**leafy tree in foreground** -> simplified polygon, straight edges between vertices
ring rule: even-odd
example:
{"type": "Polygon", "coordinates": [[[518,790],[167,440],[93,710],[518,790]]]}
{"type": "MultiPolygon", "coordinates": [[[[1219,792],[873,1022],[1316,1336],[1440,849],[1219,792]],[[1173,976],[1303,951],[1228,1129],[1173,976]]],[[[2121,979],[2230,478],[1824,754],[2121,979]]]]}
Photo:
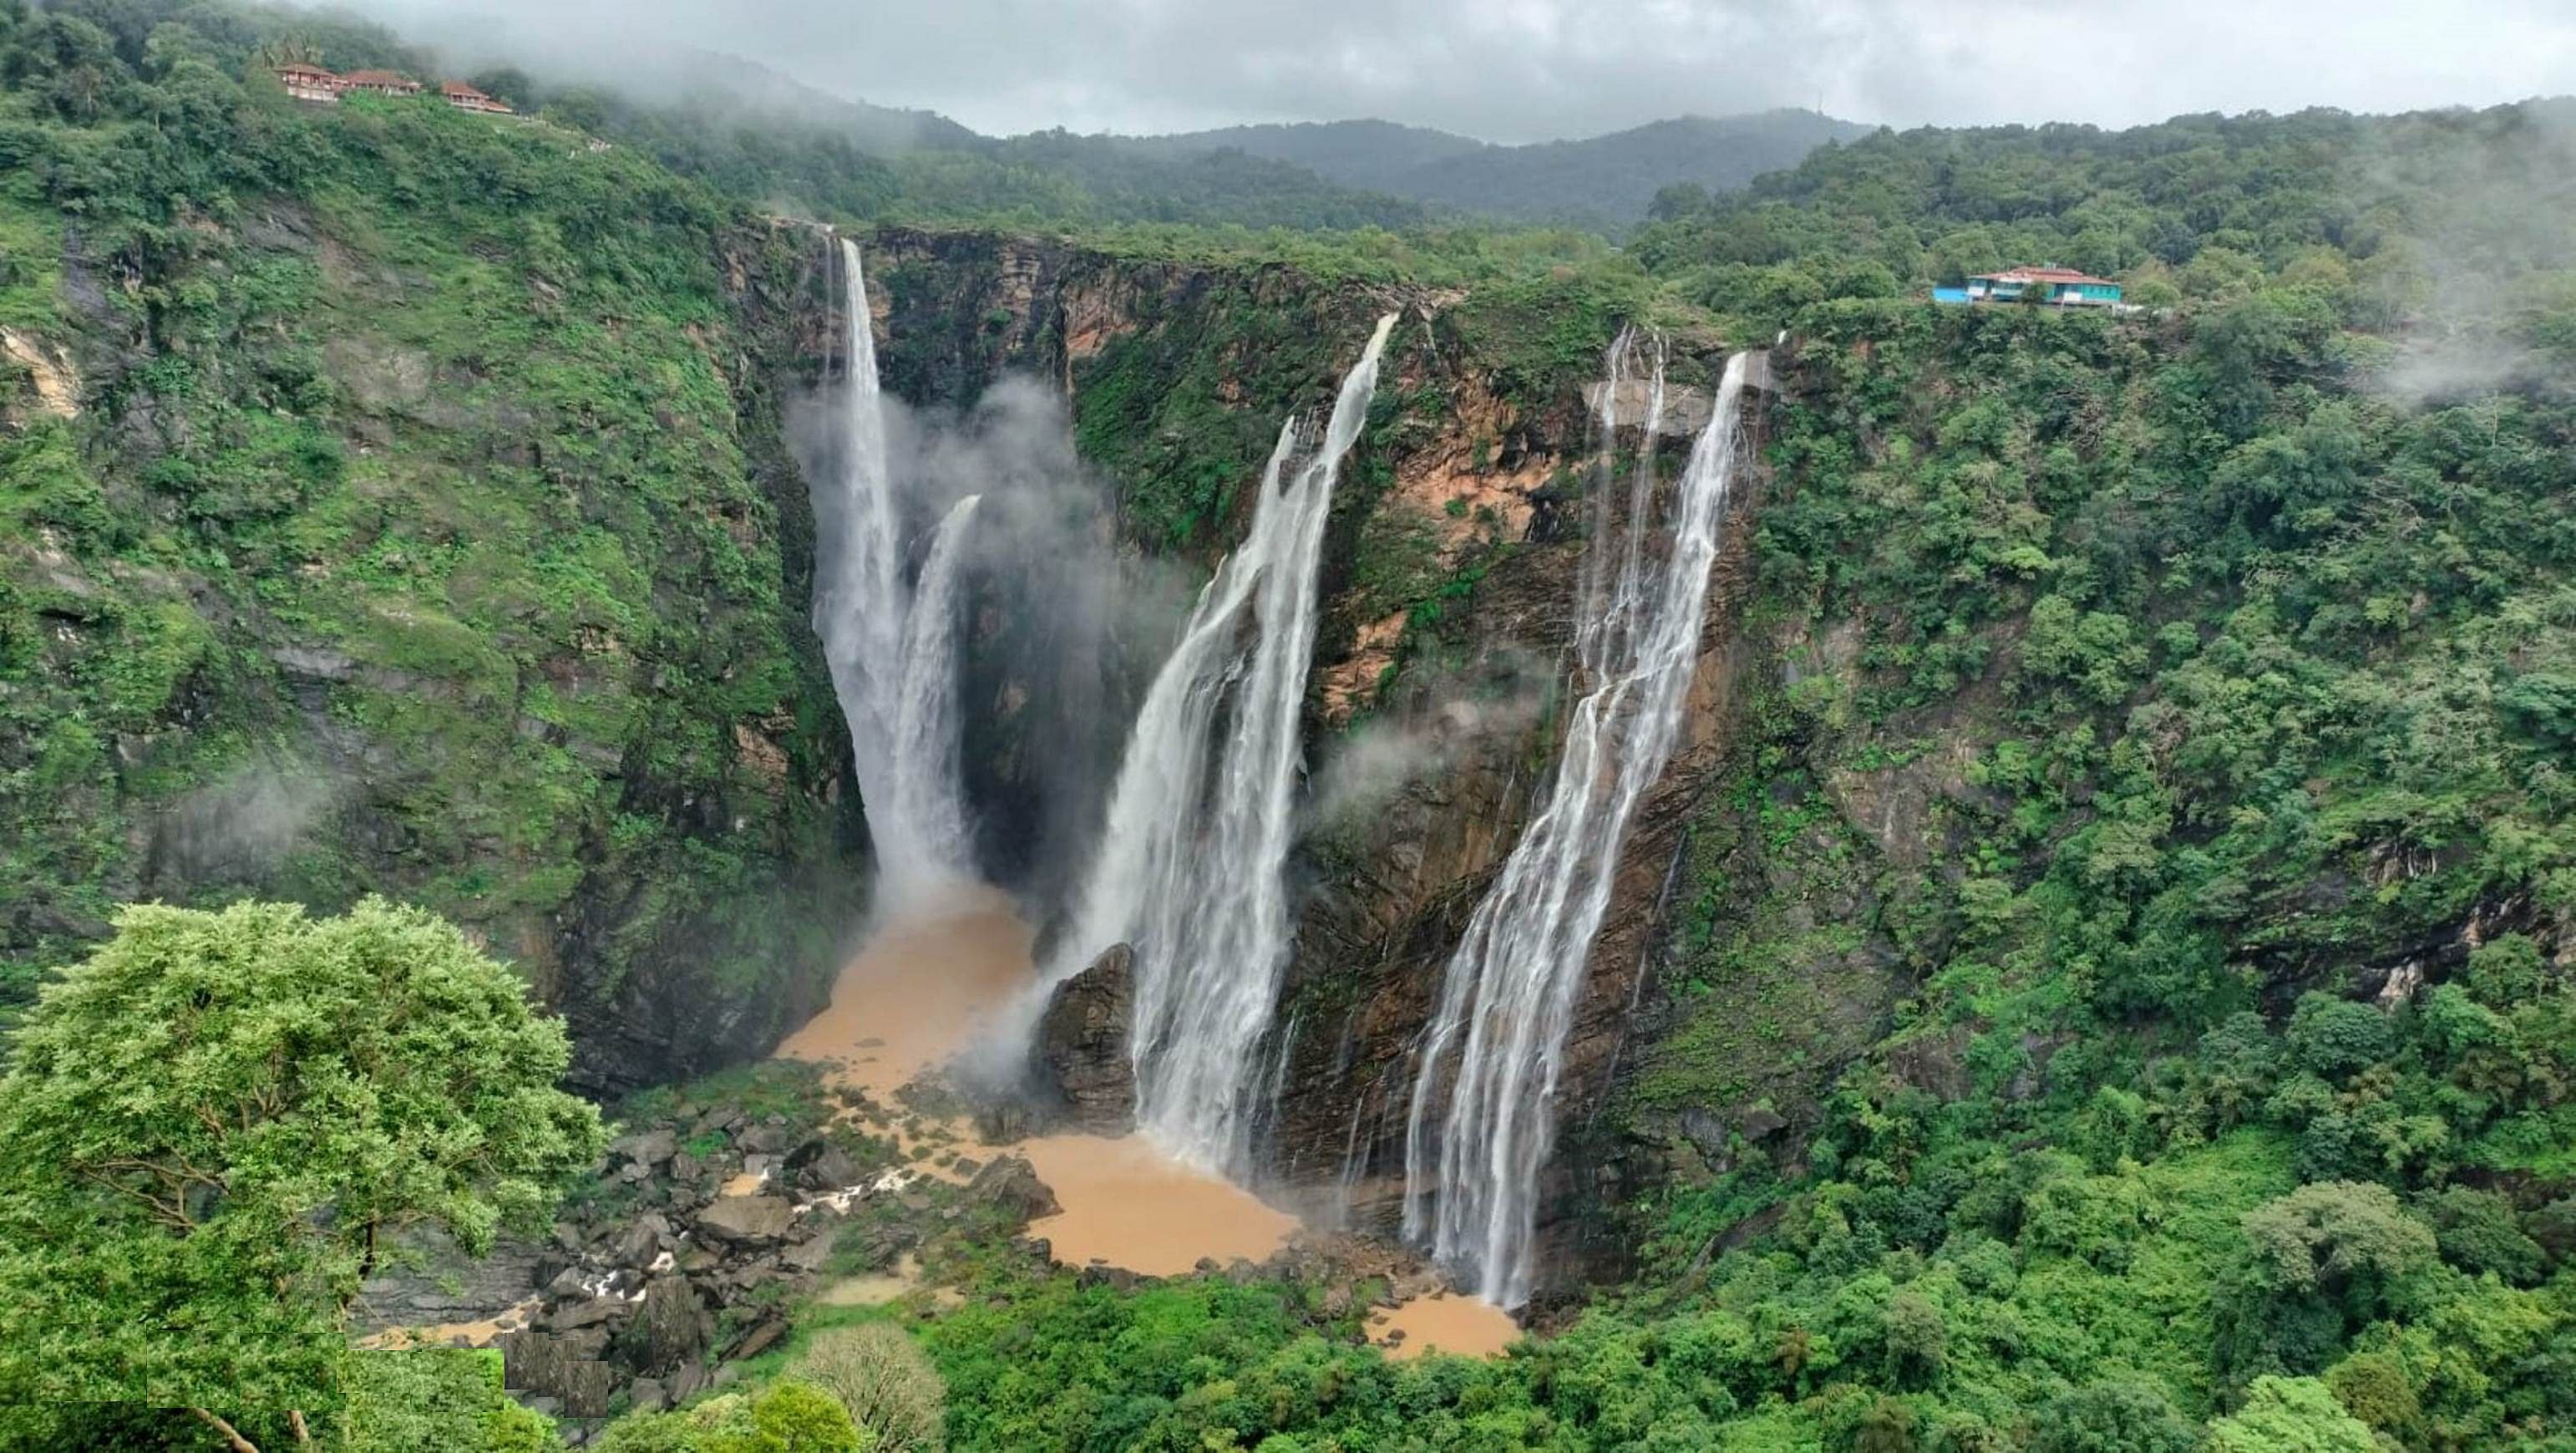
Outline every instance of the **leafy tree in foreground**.
{"type": "Polygon", "coordinates": [[[347,1417],[351,1361],[343,1324],[350,1304],[400,1227],[433,1222],[479,1253],[502,1224],[541,1225],[555,1181],[596,1156],[603,1136],[595,1108],[555,1088],[570,1054],[560,1023],[532,1014],[522,983],[434,915],[369,898],[344,917],[313,921],[295,906],[249,902],[215,913],[143,905],[122,913],[115,938],[45,991],[14,1040],[14,1061],[0,1085],[0,1404],[115,1404],[182,1409],[241,1448],[254,1436],[306,1437],[347,1417]]]}

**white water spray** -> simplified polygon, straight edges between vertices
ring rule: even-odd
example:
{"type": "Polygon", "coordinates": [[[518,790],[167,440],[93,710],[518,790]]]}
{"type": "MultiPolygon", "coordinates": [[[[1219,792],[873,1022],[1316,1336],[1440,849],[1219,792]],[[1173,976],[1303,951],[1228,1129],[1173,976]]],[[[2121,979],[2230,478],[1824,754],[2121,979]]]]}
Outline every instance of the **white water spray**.
{"type": "Polygon", "coordinates": [[[817,581],[814,618],[852,741],[858,786],[876,848],[883,902],[914,902],[941,885],[972,878],[972,842],[959,774],[954,613],[960,550],[979,497],[955,504],[936,531],[916,592],[903,576],[902,513],[891,472],[863,267],[856,242],[841,238],[838,257],[846,288],[845,373],[832,403],[840,435],[840,476],[816,481],[817,581]]]}
{"type": "Polygon", "coordinates": [[[1289,925],[1283,870],[1293,826],[1293,793],[1301,752],[1299,726],[1318,613],[1316,580],[1324,529],[1339,468],[1365,422],[1380,357],[1396,315],[1381,317],[1360,359],[1345,377],[1320,445],[1293,469],[1301,439],[1294,419],[1285,427],[1263,473],[1249,535],[1208,584],[1146,696],[1114,786],[1103,841],[1047,981],[1060,983],[1113,943],[1128,942],[1136,950],[1132,1039],[1141,1129],[1182,1158],[1225,1172],[1244,1170],[1259,1067],[1255,1048],[1269,1024],[1288,954],[1289,925]]]}
{"type": "Polygon", "coordinates": [[[1586,690],[1570,711],[1555,778],[1450,960],[1416,1075],[1406,1134],[1405,1233],[1473,1282],[1484,1299],[1511,1309],[1529,1299],[1538,1178],[1551,1148],[1553,1107],[1572,1011],[1611,892],[1629,819],[1675,747],[1699,647],[1708,583],[1741,444],[1738,406],[1747,357],[1729,359],[1712,413],[1673,492],[1669,551],[1658,561],[1646,552],[1644,537],[1656,527],[1653,451],[1666,392],[1660,346],[1653,364],[1641,456],[1630,484],[1624,528],[1610,515],[1612,440],[1633,337],[1625,333],[1613,347],[1600,424],[1604,438],[1576,637],[1577,681],[1586,690]]]}

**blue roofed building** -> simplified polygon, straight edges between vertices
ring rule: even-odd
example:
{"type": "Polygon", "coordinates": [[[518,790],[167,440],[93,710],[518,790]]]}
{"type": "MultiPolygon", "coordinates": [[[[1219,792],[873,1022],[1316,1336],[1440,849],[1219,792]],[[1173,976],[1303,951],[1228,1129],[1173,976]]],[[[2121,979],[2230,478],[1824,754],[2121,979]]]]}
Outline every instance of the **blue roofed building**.
{"type": "Polygon", "coordinates": [[[2122,286],[2114,281],[2055,266],[2023,267],[1968,278],[1964,301],[2030,301],[2066,306],[2119,306],[2122,301],[2122,286]]]}

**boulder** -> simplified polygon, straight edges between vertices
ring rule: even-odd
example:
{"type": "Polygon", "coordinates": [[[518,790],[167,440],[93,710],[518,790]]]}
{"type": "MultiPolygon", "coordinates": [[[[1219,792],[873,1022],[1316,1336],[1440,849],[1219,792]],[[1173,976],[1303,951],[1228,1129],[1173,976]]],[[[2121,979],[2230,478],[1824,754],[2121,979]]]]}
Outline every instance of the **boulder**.
{"type": "Polygon", "coordinates": [[[974,1122],[979,1138],[988,1145],[1009,1145],[1027,1138],[1033,1129],[1027,1105],[1016,1097],[996,1101],[977,1109],[974,1122]]]}
{"type": "Polygon", "coordinates": [[[1055,987],[1043,1013],[1032,1053],[1035,1082],[1059,1103],[1065,1122],[1084,1132],[1116,1136],[1131,1128],[1136,1101],[1136,1086],[1129,1046],[1135,953],[1123,942],[1104,951],[1087,968],[1055,987]]]}
{"type": "Polygon", "coordinates": [[[793,1173],[793,1184],[814,1191],[838,1190],[855,1183],[858,1177],[857,1169],[847,1154],[828,1141],[817,1138],[809,1140],[788,1155],[785,1164],[793,1173]]]}
{"type": "Polygon", "coordinates": [[[646,1222],[658,1222],[661,1218],[653,1216],[629,1225],[619,1234],[610,1252],[610,1258],[618,1267],[641,1268],[650,1265],[660,1250],[660,1238],[654,1225],[646,1222]]]}
{"type": "Polygon", "coordinates": [[[706,1388],[710,1380],[706,1369],[701,1364],[691,1363],[678,1368],[665,1383],[671,1403],[675,1405],[684,1403],[706,1388]]]}
{"type": "Polygon", "coordinates": [[[611,1366],[597,1357],[598,1348],[589,1337],[560,1337],[546,1332],[531,1331],[506,1334],[500,1339],[507,1387],[557,1401],[565,1417],[592,1418],[606,1416],[615,1375],[611,1366]]]}
{"type": "Polygon", "coordinates": [[[654,1279],[648,1286],[636,1321],[630,1329],[630,1354],[638,1370],[649,1374],[665,1374],[695,1361],[704,1350],[701,1300],[685,1278],[665,1275],[654,1279]]]}
{"type": "Polygon", "coordinates": [[[1028,1160],[1015,1156],[1007,1156],[991,1162],[968,1184],[968,1195],[1006,1208],[1018,1220],[1024,1222],[1058,1214],[1062,1209],[1051,1190],[1040,1180],[1028,1160]]]}
{"type": "Polygon", "coordinates": [[[773,1318],[756,1325],[727,1355],[729,1359],[738,1360],[754,1357],[774,1346],[785,1337],[788,1329],[785,1321],[773,1318]]]}
{"type": "Polygon", "coordinates": [[[621,1137],[609,1145],[611,1160],[620,1159],[649,1168],[658,1166],[672,1160],[677,1148],[677,1136],[671,1129],[665,1128],[621,1137]]]}
{"type": "Polygon", "coordinates": [[[612,1295],[601,1295],[584,1300],[570,1301],[559,1306],[546,1317],[546,1325],[549,1330],[559,1333],[571,1332],[622,1319],[633,1314],[637,1304],[612,1295]]]}
{"type": "Polygon", "coordinates": [[[721,1196],[697,1214],[696,1229],[711,1240],[739,1246],[779,1242],[794,1221],[794,1206],[785,1198],[765,1195],[721,1196]]]}

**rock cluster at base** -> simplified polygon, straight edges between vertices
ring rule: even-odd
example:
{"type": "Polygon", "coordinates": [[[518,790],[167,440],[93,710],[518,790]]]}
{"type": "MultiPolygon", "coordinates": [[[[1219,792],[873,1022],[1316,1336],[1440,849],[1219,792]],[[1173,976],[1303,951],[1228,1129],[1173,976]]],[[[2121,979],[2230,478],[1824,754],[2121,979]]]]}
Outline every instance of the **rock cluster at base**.
{"type": "Polygon", "coordinates": [[[430,1328],[432,1341],[473,1341],[497,1331],[507,1388],[529,1406],[564,1421],[563,1433],[578,1446],[612,1409],[672,1407],[735,1376],[731,1365],[775,1347],[789,1332],[785,1311],[833,1275],[882,1272],[978,1207],[1014,1226],[1058,1208],[1024,1159],[1006,1155],[983,1163],[963,1188],[936,1182],[889,1158],[885,1144],[821,1122],[827,1110],[818,1100],[794,1113],[757,1115],[728,1104],[681,1108],[616,1140],[549,1239],[536,1243],[507,1241],[487,1262],[469,1263],[444,1242],[419,1245],[429,1265],[370,1281],[360,1320],[373,1328],[430,1328]]]}

